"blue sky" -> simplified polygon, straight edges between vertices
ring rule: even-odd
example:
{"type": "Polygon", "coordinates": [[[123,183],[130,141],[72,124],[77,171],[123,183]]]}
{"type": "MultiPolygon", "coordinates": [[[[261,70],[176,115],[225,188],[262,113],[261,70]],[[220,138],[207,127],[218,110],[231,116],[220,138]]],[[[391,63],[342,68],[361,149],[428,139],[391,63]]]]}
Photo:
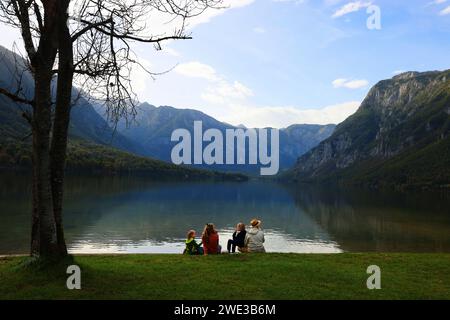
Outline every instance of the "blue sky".
{"type": "MultiPolygon", "coordinates": [[[[196,108],[224,121],[251,126],[265,126],[284,127],[296,123],[339,123],[355,111],[371,87],[380,80],[390,78],[400,71],[444,70],[450,68],[450,0],[405,0],[401,1],[373,0],[352,1],[338,0],[225,0],[230,7],[219,12],[208,12],[199,20],[191,22],[190,27],[194,40],[169,42],[161,52],[155,52],[152,47],[137,44],[134,49],[142,62],[153,71],[157,72],[175,68],[168,73],[153,80],[144,72],[136,70],[134,74],[135,90],[141,100],[157,105],[171,105],[181,108],[196,108]],[[369,5],[377,5],[381,11],[381,30],[368,30],[366,23],[370,15],[366,11],[369,5]]],[[[6,37],[0,42],[7,45],[10,40],[6,37]]]]}

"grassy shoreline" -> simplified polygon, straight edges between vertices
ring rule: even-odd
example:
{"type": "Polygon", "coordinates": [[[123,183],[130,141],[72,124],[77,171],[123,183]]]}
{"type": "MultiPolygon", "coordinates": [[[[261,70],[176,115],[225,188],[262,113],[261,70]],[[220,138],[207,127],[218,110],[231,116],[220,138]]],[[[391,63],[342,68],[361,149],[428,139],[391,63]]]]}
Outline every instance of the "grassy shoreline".
{"type": "Polygon", "coordinates": [[[13,256],[0,258],[0,299],[173,299],[177,300],[190,299],[229,299],[233,300],[248,299],[285,299],[289,300],[310,299],[450,299],[450,254],[380,254],[376,253],[356,254],[346,253],[331,255],[283,254],[248,255],[229,255],[198,257],[191,257],[179,255],[76,255],[73,262],[57,265],[44,270],[33,267],[24,267],[24,262],[29,258],[13,256]],[[70,291],[66,287],[66,264],[75,264],[80,265],[82,289],[70,291]],[[368,275],[366,271],[369,265],[378,265],[381,269],[382,290],[368,290],[366,286],[368,275]]]}

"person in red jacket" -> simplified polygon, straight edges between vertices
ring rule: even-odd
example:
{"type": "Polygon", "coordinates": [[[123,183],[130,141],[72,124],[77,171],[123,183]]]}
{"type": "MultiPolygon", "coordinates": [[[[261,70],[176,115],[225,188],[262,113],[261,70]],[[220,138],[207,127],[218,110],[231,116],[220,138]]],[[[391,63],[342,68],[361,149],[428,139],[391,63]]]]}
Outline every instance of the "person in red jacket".
{"type": "Polygon", "coordinates": [[[208,223],[205,227],[202,236],[202,240],[204,252],[204,255],[213,254],[220,254],[221,252],[221,247],[219,244],[219,235],[215,228],[214,224],[210,223],[208,223]]]}

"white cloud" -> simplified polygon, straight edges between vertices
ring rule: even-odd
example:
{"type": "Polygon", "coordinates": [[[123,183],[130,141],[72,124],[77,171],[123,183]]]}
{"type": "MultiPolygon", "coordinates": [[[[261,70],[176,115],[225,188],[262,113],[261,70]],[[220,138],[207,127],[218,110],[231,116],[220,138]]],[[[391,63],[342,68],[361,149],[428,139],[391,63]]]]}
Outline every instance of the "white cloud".
{"type": "Polygon", "coordinates": [[[176,66],[173,71],[179,74],[187,77],[196,78],[200,78],[205,79],[211,81],[216,81],[220,79],[216,72],[214,68],[208,65],[195,61],[181,64],[176,66]]]}
{"type": "Polygon", "coordinates": [[[201,95],[202,99],[208,102],[218,104],[225,104],[235,100],[241,100],[251,96],[253,96],[253,91],[238,81],[229,82],[225,77],[219,75],[213,67],[199,62],[194,61],[178,65],[174,70],[177,73],[186,77],[203,79],[208,81],[206,88],[201,95]]]}
{"type": "Polygon", "coordinates": [[[447,2],[447,0],[435,0],[431,2],[430,1],[429,5],[437,5],[442,4],[447,2]]]}
{"type": "Polygon", "coordinates": [[[221,15],[227,11],[231,9],[241,8],[252,4],[256,0],[223,0],[222,4],[221,4],[219,9],[208,9],[200,15],[196,17],[192,18],[188,21],[188,28],[191,29],[200,24],[207,23],[214,17],[221,15]]]}
{"type": "MultiPolygon", "coordinates": [[[[152,70],[153,66],[150,61],[141,57],[135,57],[135,60],[137,60],[138,64],[133,64],[131,69],[130,76],[132,80],[132,88],[133,92],[140,96],[146,93],[148,81],[152,81],[152,76],[148,72],[148,70],[152,70]]],[[[75,82],[75,85],[81,85],[81,82],[75,82]]]]}
{"type": "Polygon", "coordinates": [[[220,120],[236,125],[243,123],[248,127],[253,127],[258,128],[265,127],[284,128],[294,124],[336,124],[340,123],[356,112],[360,104],[357,100],[318,109],[301,109],[293,106],[279,107],[268,106],[264,107],[255,107],[239,105],[239,104],[230,106],[229,112],[220,120]]]}
{"type": "Polygon", "coordinates": [[[405,72],[404,70],[397,70],[393,72],[393,75],[397,75],[401,74],[405,72]]]}
{"type": "Polygon", "coordinates": [[[356,12],[364,8],[366,8],[372,5],[372,2],[356,1],[354,1],[346,4],[337,10],[332,16],[334,18],[342,17],[343,16],[353,12],[356,12]]]}
{"type": "Polygon", "coordinates": [[[445,9],[441,10],[439,14],[442,16],[445,15],[449,15],[450,13],[450,6],[446,7],[445,9]]]}
{"type": "Polygon", "coordinates": [[[163,45],[161,52],[162,52],[170,56],[175,57],[181,57],[181,53],[180,53],[174,49],[165,45],[164,47],[163,45]]]}
{"type": "MultiPolygon", "coordinates": [[[[281,128],[289,126],[293,124],[319,124],[340,123],[356,111],[360,104],[358,101],[353,101],[321,108],[301,108],[293,106],[259,106],[252,103],[250,98],[254,96],[254,92],[249,88],[237,80],[233,81],[228,80],[217,72],[213,67],[202,63],[194,61],[178,65],[175,69],[176,74],[191,78],[196,78],[204,82],[198,84],[199,93],[199,97],[203,102],[196,108],[218,119],[235,125],[243,124],[249,127],[270,127],[281,128]]],[[[351,81],[344,79],[337,79],[336,83],[340,86],[351,88],[359,88],[369,83],[364,80],[355,80],[351,81]]]]}
{"type": "Polygon", "coordinates": [[[201,94],[201,98],[206,101],[211,103],[215,103],[226,104],[236,100],[242,100],[246,98],[254,95],[252,90],[247,87],[241,83],[237,81],[231,83],[225,80],[221,79],[221,80],[208,87],[205,92],[201,94]]]}
{"type": "Polygon", "coordinates": [[[349,80],[344,78],[340,78],[333,81],[332,84],[334,88],[340,88],[355,89],[359,89],[367,87],[369,83],[367,80],[349,80]]]}
{"type": "Polygon", "coordinates": [[[0,45],[4,46],[6,48],[11,50],[15,45],[18,49],[22,50],[23,48],[23,43],[19,29],[15,28],[12,27],[1,22],[0,23],[0,35],[1,33],[0,41],[0,45]]]}

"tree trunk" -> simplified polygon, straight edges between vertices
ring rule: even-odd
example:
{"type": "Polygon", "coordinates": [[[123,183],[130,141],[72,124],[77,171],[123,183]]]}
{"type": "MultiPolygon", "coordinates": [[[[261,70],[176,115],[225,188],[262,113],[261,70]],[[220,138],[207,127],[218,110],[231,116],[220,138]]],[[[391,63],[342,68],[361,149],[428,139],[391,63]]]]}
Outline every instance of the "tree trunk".
{"type": "MultiPolygon", "coordinates": [[[[41,0],[44,9],[43,20],[40,11],[40,6],[32,1],[12,1],[12,6],[21,29],[34,79],[34,101],[25,101],[33,106],[33,116],[31,120],[32,138],[32,215],[31,256],[52,260],[58,259],[67,255],[67,250],[64,237],[62,218],[64,176],[72,93],[72,83],[74,74],[72,40],[68,24],[68,8],[71,0],[41,0]],[[58,77],[56,87],[56,100],[54,109],[52,102],[52,86],[53,70],[57,54],[58,54],[58,77]],[[35,25],[30,26],[29,9],[33,9],[36,17],[35,25]],[[40,34],[37,51],[33,42],[34,34],[40,34]],[[52,121],[54,111],[54,120],[52,121]]],[[[6,94],[11,98],[23,102],[13,94],[6,94]]]]}
{"type": "Polygon", "coordinates": [[[59,17],[58,38],[59,47],[58,56],[59,59],[58,64],[57,94],[50,155],[51,161],[51,183],[53,202],[53,209],[56,228],[57,242],[59,253],[61,256],[67,255],[67,248],[65,242],[62,220],[63,193],[64,185],[64,175],[66,160],[67,143],[70,118],[73,72],[73,52],[71,39],[69,30],[66,23],[68,16],[64,14],[59,17]]]}
{"type": "Polygon", "coordinates": [[[51,92],[53,69],[57,51],[57,43],[58,28],[57,24],[59,1],[48,1],[43,3],[46,8],[44,18],[45,24],[36,54],[30,59],[34,71],[35,89],[32,125],[33,142],[32,149],[33,169],[32,184],[33,188],[32,205],[32,228],[31,255],[46,259],[54,259],[61,256],[58,244],[57,229],[53,207],[53,203],[51,177],[50,134],[52,126],[52,97],[51,92]]]}
{"type": "Polygon", "coordinates": [[[33,163],[33,200],[32,237],[31,254],[40,257],[49,257],[54,256],[57,251],[57,246],[56,227],[53,212],[53,206],[50,179],[50,157],[49,153],[50,147],[51,114],[51,69],[41,66],[35,70],[35,103],[33,111],[32,131],[33,135],[32,155],[33,163]]]}

